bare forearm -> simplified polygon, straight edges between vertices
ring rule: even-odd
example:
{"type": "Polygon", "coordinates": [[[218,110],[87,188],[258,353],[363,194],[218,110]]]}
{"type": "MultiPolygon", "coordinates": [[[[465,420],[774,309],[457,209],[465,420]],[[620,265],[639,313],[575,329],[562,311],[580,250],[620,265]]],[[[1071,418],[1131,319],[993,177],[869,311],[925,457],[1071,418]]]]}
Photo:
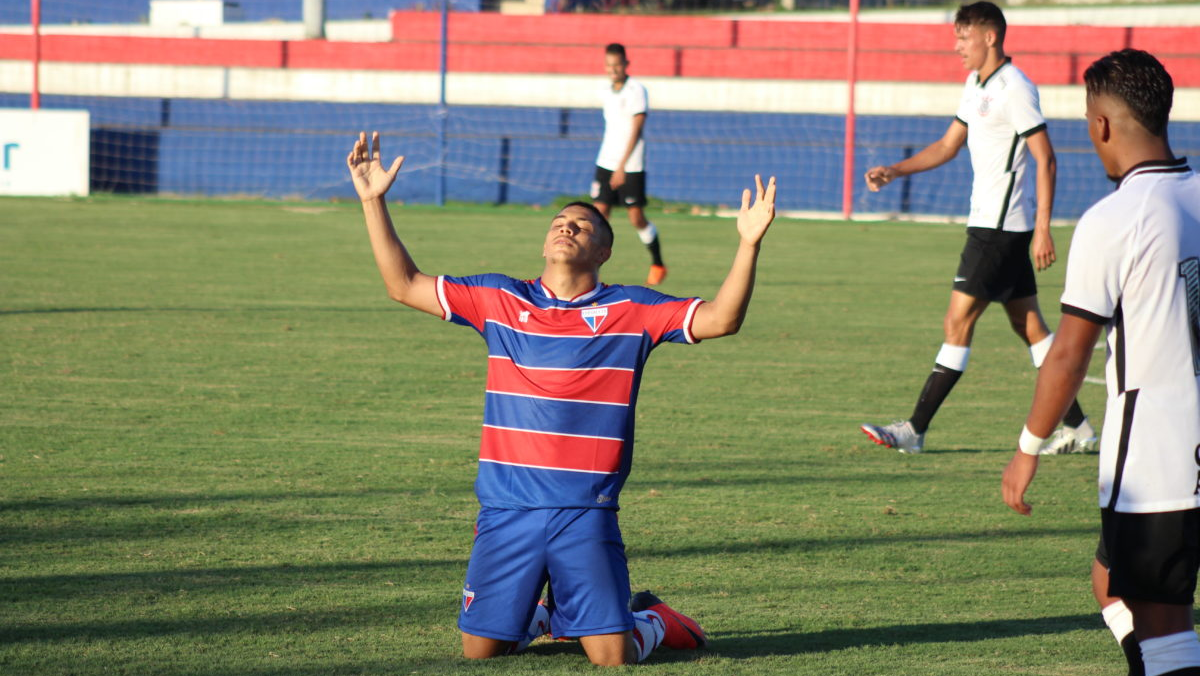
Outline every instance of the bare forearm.
{"type": "Polygon", "coordinates": [[[943,142],[939,141],[928,146],[915,155],[890,166],[898,177],[905,176],[930,170],[938,167],[952,160],[957,154],[957,148],[948,148],[943,142]]]}
{"type": "Polygon", "coordinates": [[[1090,342],[1085,335],[1082,340],[1075,340],[1075,335],[1070,330],[1064,341],[1062,328],[1069,319],[1064,316],[1064,325],[1060,325],[1060,332],[1039,371],[1036,390],[1026,425],[1031,432],[1040,437],[1047,437],[1061,421],[1071,403],[1076,397],[1086,375],[1095,338],[1093,333],[1090,342]]]}
{"type": "Polygon", "coordinates": [[[363,210],[372,249],[377,265],[391,298],[402,303],[406,302],[415,278],[421,273],[396,233],[384,199],[381,197],[363,201],[363,210]]]}
{"type": "Polygon", "coordinates": [[[713,300],[701,308],[703,314],[698,318],[697,337],[706,338],[731,335],[739,331],[745,318],[754,287],[758,255],[760,248],[759,243],[751,244],[744,241],[740,243],[730,270],[713,300]]]}
{"type": "Polygon", "coordinates": [[[1035,227],[1041,229],[1049,229],[1055,196],[1056,182],[1056,160],[1053,156],[1046,160],[1038,163],[1036,182],[1037,210],[1035,220],[1035,227]]]}

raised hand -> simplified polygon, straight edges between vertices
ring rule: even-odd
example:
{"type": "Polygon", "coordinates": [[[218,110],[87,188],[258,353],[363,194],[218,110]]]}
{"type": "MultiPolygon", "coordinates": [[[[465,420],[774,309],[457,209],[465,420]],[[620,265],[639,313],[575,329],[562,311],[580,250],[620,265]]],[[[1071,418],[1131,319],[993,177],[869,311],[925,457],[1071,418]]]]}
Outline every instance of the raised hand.
{"type": "Polygon", "coordinates": [[[755,174],[756,193],[753,205],[751,205],[751,189],[744,189],[742,197],[742,202],[737,221],[737,229],[743,241],[750,244],[756,244],[762,239],[773,220],[775,213],[776,182],[775,177],[771,177],[765,189],[760,175],[755,174]]]}
{"type": "Polygon", "coordinates": [[[404,160],[403,156],[397,157],[389,169],[384,170],[381,163],[379,132],[372,132],[370,152],[368,153],[366,136],[365,132],[361,132],[347,158],[347,163],[355,189],[361,200],[366,201],[378,198],[384,195],[393,183],[404,160]]]}
{"type": "Polygon", "coordinates": [[[890,183],[895,177],[895,171],[889,167],[883,166],[879,166],[869,169],[864,176],[868,189],[872,192],[877,192],[884,186],[890,183]]]}

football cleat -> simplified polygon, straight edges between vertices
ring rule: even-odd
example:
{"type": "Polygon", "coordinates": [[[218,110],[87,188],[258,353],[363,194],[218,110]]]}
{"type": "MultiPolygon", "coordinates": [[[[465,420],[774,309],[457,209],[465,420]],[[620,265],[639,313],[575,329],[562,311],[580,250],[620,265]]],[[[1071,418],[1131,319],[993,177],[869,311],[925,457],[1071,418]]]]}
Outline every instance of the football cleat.
{"type": "Polygon", "coordinates": [[[911,454],[921,453],[923,448],[924,434],[917,434],[909,421],[898,421],[884,427],[866,424],[861,425],[860,429],[877,444],[892,448],[902,453],[911,454]]]}
{"type": "Polygon", "coordinates": [[[1086,421],[1077,428],[1065,426],[1056,430],[1045,442],[1040,451],[1040,455],[1054,455],[1076,453],[1091,453],[1097,449],[1099,441],[1090,425],[1086,421]]]}
{"type": "Polygon", "coordinates": [[[672,609],[660,599],[649,591],[643,591],[634,595],[630,601],[630,611],[637,612],[649,610],[658,614],[665,624],[662,645],[672,649],[680,650],[687,649],[697,649],[705,647],[707,642],[704,632],[694,620],[672,609]]]}
{"type": "Polygon", "coordinates": [[[660,265],[651,265],[646,282],[647,285],[652,286],[662,283],[667,275],[667,270],[666,266],[660,265]]]}

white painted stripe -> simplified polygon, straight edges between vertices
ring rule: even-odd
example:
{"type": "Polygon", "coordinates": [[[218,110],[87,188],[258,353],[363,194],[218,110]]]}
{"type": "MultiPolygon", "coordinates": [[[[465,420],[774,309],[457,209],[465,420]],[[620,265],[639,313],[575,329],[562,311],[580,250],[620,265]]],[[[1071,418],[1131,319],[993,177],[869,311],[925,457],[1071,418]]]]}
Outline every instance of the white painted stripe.
{"type": "Polygon", "coordinates": [[[557,467],[517,463],[481,458],[480,463],[486,462],[496,464],[537,469],[564,471],[582,473],[606,475],[614,475],[618,472],[608,472],[568,468],[557,467]]]}
{"type": "MultiPolygon", "coordinates": [[[[359,103],[434,104],[438,101],[439,82],[437,73],[363,70],[285,69],[42,62],[39,82],[44,94],[69,95],[342,102],[359,103]]],[[[654,109],[669,110],[796,113],[842,115],[848,92],[844,82],[823,81],[705,78],[641,77],[653,96],[654,109]]],[[[598,108],[595,92],[600,78],[580,75],[450,73],[447,78],[447,100],[452,105],[598,108]]],[[[962,83],[860,82],[855,89],[858,115],[928,115],[944,117],[949,125],[958,106],[962,83]]],[[[1081,85],[1039,85],[1042,114],[1049,119],[1083,119],[1085,89],[1081,85]]],[[[0,92],[27,93],[33,84],[29,61],[0,61],[0,92]]],[[[1172,121],[1200,121],[1200,88],[1176,88],[1172,121]]]]}
{"type": "Polygon", "coordinates": [[[600,333],[580,336],[540,333],[520,330],[502,322],[490,318],[485,320],[485,323],[489,323],[504,327],[516,333],[527,335],[540,337],[559,338],[591,339],[601,337],[623,336],[628,337],[642,337],[641,333],[600,333]]]}
{"type": "Polygon", "coordinates": [[[609,370],[617,371],[634,372],[634,369],[622,367],[608,367],[604,366],[600,367],[576,368],[546,367],[539,367],[526,365],[518,363],[510,357],[501,355],[489,355],[488,359],[498,359],[510,361],[520,369],[529,370],[572,372],[579,372],[609,370]]]}
{"type": "Polygon", "coordinates": [[[491,425],[484,423],[482,427],[501,430],[546,435],[561,436],[585,439],[594,439],[624,442],[624,438],[616,438],[600,436],[586,435],[581,435],[558,432],[552,432],[528,429],[506,427],[491,425]]]}
{"type": "Polygon", "coordinates": [[[1102,386],[1106,384],[1105,378],[1099,378],[1088,376],[1084,378],[1084,382],[1089,384],[1102,385],[1102,386]]]}
{"type": "Polygon", "coordinates": [[[501,391],[489,389],[485,389],[485,393],[542,400],[563,402],[606,405],[623,408],[628,408],[628,404],[590,400],[549,397],[526,394],[501,391]]]}

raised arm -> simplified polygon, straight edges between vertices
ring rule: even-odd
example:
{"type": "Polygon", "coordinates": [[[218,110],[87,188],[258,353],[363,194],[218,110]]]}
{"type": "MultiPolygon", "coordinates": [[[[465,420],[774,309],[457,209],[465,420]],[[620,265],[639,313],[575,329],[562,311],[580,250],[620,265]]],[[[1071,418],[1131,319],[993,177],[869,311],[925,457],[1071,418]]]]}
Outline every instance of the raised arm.
{"type": "Polygon", "coordinates": [[[864,177],[870,191],[877,192],[883,187],[897,178],[933,169],[940,166],[953,159],[967,140],[967,126],[956,118],[950,125],[942,138],[931,144],[915,155],[893,165],[873,167],[867,171],[864,177]]]}
{"type": "Polygon", "coordinates": [[[713,301],[701,304],[696,311],[692,326],[693,336],[698,339],[714,338],[736,333],[743,323],[754,286],[756,267],[761,241],[773,219],[776,190],[775,178],[771,177],[765,189],[760,176],[755,175],[756,193],[752,206],[750,189],[744,190],[737,225],[740,238],[739,245],[731,268],[713,301]]]}
{"type": "Polygon", "coordinates": [[[441,317],[443,313],[436,293],[436,278],[422,273],[418,268],[397,235],[388,212],[384,196],[395,180],[404,158],[397,156],[389,169],[384,170],[381,164],[379,133],[373,131],[369,153],[365,131],[361,132],[346,160],[357,193],[361,200],[370,241],[377,265],[391,298],[416,309],[441,317]]]}
{"type": "MultiPolygon", "coordinates": [[[[1064,314],[1049,353],[1039,371],[1033,402],[1024,427],[1035,437],[1044,438],[1050,436],[1075,398],[1086,374],[1092,353],[1102,326],[1074,315],[1064,314]]],[[[1004,472],[1002,480],[1002,493],[1005,503],[1020,514],[1029,515],[1032,509],[1024,500],[1024,494],[1034,477],[1038,464],[1038,456],[1017,450],[1004,472]]]]}
{"type": "Polygon", "coordinates": [[[1050,232],[1050,223],[1056,187],[1056,159],[1047,131],[1043,129],[1026,138],[1026,143],[1031,155],[1037,164],[1036,179],[1036,188],[1037,210],[1035,218],[1035,229],[1031,249],[1032,258],[1039,271],[1049,267],[1057,260],[1053,239],[1050,232]]]}

